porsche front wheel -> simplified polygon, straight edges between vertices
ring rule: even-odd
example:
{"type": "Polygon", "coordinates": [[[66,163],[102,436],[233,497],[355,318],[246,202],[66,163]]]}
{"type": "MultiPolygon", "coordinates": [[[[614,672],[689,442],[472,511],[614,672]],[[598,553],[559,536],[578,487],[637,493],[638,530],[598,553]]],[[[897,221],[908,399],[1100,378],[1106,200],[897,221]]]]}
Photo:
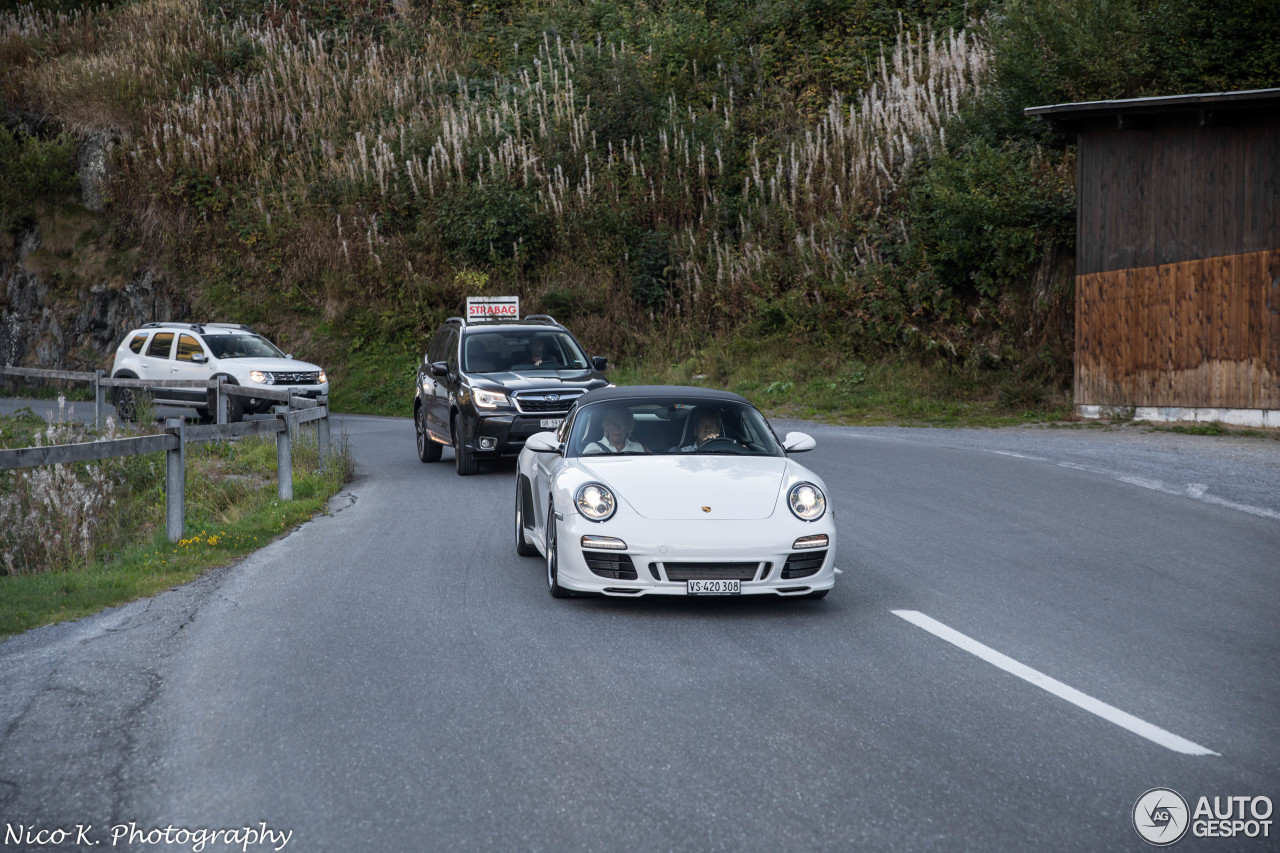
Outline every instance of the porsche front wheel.
{"type": "Polygon", "coordinates": [[[517,554],[525,557],[537,555],[537,550],[535,546],[529,544],[525,536],[524,509],[524,495],[525,491],[520,477],[517,477],[514,514],[515,523],[514,528],[514,534],[517,554]]]}
{"type": "Polygon", "coordinates": [[[556,534],[556,523],[554,507],[549,504],[547,515],[546,552],[548,590],[553,598],[567,598],[572,594],[558,583],[558,538],[556,534]]]}

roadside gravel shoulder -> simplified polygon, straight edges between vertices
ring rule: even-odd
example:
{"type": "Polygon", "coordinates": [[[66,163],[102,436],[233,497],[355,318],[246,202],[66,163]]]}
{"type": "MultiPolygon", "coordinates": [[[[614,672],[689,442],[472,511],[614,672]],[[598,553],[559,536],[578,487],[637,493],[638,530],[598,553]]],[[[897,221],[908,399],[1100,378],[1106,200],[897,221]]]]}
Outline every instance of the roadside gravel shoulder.
{"type": "Polygon", "coordinates": [[[776,431],[805,430],[818,439],[903,442],[1023,458],[1030,463],[1055,465],[1086,471],[1144,487],[1280,520],[1280,436],[1226,435],[1216,436],[1194,435],[1157,430],[1139,425],[1100,427],[1060,427],[1038,426],[977,429],[961,428],[850,427],[789,420],[774,420],[776,431]]]}

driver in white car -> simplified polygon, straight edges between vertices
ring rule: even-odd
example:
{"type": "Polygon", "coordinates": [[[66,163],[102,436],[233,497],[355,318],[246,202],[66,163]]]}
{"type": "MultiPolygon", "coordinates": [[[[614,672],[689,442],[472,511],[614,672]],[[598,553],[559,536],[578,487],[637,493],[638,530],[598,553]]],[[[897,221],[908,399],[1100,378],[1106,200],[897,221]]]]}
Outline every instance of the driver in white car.
{"type": "Polygon", "coordinates": [[[721,437],[721,429],[718,415],[714,410],[702,409],[693,414],[693,442],[679,447],[678,452],[693,452],[703,445],[710,441],[721,437]]]}

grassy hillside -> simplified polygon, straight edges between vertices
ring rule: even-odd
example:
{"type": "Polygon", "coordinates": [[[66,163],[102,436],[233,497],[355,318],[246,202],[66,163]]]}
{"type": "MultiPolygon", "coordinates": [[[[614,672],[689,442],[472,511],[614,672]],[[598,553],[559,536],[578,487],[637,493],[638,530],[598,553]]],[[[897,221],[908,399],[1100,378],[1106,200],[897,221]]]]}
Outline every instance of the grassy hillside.
{"type": "MultiPolygon", "coordinates": [[[[475,3],[366,0],[126,0],[99,5],[54,0],[0,14],[0,89],[11,129],[0,143],[29,153],[7,160],[5,187],[23,187],[0,223],[13,236],[37,213],[18,208],[66,186],[39,186],[37,157],[65,158],[66,133],[107,132],[116,137],[106,233],[193,290],[195,314],[258,324],[288,337],[295,352],[333,365],[340,405],[367,411],[400,411],[426,335],[469,294],[520,294],[526,310],[552,313],[635,378],[684,378],[748,390],[760,403],[809,411],[809,392],[870,370],[901,400],[934,394],[997,414],[1042,414],[1059,406],[1070,374],[1074,154],[1071,145],[1021,118],[1022,106],[1071,100],[1276,85],[1280,78],[1280,12],[1262,0],[1237,3],[1052,0],[989,2],[838,0],[475,3]]],[[[859,395],[829,394],[836,412],[868,413],[859,395]]],[[[876,417],[916,416],[894,402],[876,417]]]]}

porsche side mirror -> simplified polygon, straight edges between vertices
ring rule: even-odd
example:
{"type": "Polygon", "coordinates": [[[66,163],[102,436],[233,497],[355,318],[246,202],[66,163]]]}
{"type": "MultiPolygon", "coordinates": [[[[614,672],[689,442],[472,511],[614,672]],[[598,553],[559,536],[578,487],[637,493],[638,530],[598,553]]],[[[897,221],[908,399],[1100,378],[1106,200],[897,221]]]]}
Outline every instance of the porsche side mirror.
{"type": "Polygon", "coordinates": [[[800,432],[789,432],[785,437],[783,443],[783,448],[786,453],[795,453],[804,452],[812,450],[816,447],[816,442],[810,435],[800,432]]]}
{"type": "Polygon", "coordinates": [[[554,432],[547,431],[537,433],[529,437],[526,441],[524,446],[528,449],[540,453],[560,453],[561,446],[554,432]]]}
{"type": "Polygon", "coordinates": [[[608,362],[606,357],[599,356],[591,357],[591,362],[592,366],[596,371],[603,372],[607,370],[608,362]]]}
{"type": "Polygon", "coordinates": [[[448,373],[448,367],[447,362],[442,361],[438,362],[430,363],[430,373],[436,377],[445,377],[448,373]]]}

